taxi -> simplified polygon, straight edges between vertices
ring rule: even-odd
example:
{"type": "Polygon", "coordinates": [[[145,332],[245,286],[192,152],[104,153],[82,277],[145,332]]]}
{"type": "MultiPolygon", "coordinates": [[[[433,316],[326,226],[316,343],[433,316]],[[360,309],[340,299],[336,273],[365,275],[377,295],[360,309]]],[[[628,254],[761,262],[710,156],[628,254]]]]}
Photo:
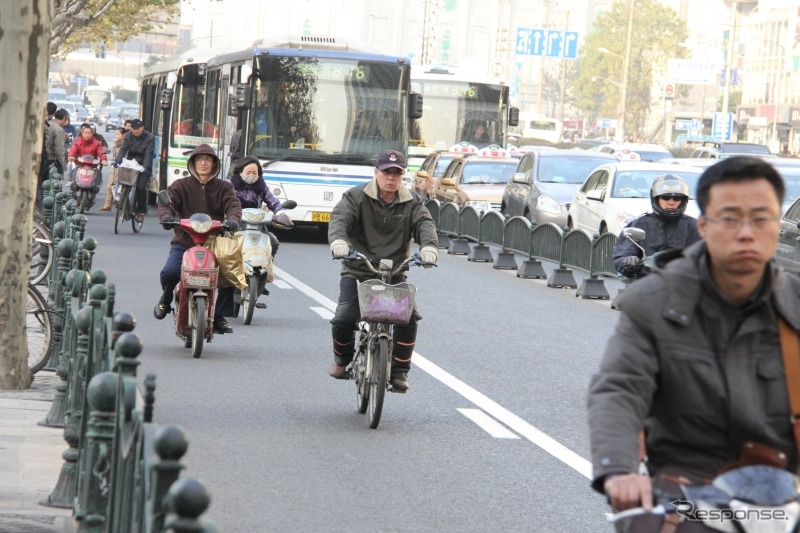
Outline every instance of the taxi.
{"type": "Polygon", "coordinates": [[[434,192],[440,179],[450,163],[454,159],[463,157],[467,152],[460,150],[453,151],[450,149],[446,150],[438,150],[428,155],[422,163],[415,174],[410,188],[425,199],[429,199],[434,197],[434,192]]]}
{"type": "Polygon", "coordinates": [[[464,150],[462,157],[454,158],[445,170],[434,191],[434,197],[442,202],[453,202],[460,206],[471,206],[480,211],[500,210],[503,193],[518,164],[518,159],[512,156],[509,151],[493,144],[485,149],[464,150]]]}

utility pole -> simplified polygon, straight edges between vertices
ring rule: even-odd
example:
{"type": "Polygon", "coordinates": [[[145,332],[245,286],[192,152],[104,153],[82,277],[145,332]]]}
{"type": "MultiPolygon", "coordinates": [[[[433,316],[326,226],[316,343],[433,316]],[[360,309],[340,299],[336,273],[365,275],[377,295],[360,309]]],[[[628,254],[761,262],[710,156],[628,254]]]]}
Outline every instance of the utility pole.
{"type": "MultiPolygon", "coordinates": [[[[537,95],[537,113],[541,113],[545,66],[545,58],[543,55],[539,60],[540,64],[538,80],[537,95]]],[[[550,26],[550,4],[551,0],[544,0],[545,8],[544,24],[543,27],[547,30],[550,26]]]]}
{"type": "Polygon", "coordinates": [[[627,96],[629,79],[630,57],[631,55],[633,22],[635,6],[635,0],[629,0],[629,15],[627,28],[626,45],[625,54],[623,64],[623,75],[621,91],[620,108],[620,114],[617,121],[617,126],[615,130],[615,141],[620,142],[624,142],[624,134],[627,96]]]}
{"type": "Polygon", "coordinates": [[[730,31],[725,61],[725,65],[723,85],[723,99],[721,113],[729,113],[729,107],[731,84],[731,73],[733,64],[734,44],[736,37],[736,32],[738,21],[738,1],[733,1],[731,5],[732,26],[730,31]]]}
{"type": "MultiPolygon", "coordinates": [[[[565,92],[566,80],[567,60],[563,58],[561,60],[561,73],[560,96],[560,103],[559,118],[563,124],[564,116],[565,92]]],[[[570,11],[566,11],[566,23],[564,27],[565,30],[569,30],[570,11]]]]}

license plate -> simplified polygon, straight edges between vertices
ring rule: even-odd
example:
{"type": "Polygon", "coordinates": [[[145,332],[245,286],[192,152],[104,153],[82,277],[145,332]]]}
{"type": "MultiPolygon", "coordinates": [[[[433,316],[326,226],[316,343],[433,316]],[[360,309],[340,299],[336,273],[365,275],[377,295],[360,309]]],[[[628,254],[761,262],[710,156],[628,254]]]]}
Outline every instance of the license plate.
{"type": "Polygon", "coordinates": [[[211,284],[210,278],[206,277],[188,276],[186,279],[187,286],[195,288],[210,288],[211,284]]]}
{"type": "Polygon", "coordinates": [[[330,212],[311,212],[311,222],[330,222],[330,212]]]}

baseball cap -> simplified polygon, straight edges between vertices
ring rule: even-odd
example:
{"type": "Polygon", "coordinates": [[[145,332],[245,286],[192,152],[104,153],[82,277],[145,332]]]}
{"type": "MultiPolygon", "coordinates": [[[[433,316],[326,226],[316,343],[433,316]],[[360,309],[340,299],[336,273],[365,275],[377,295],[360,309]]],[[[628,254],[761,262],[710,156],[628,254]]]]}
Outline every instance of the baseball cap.
{"type": "Polygon", "coordinates": [[[139,128],[143,127],[143,123],[142,122],[140,119],[134,119],[130,121],[131,128],[139,128]]]}
{"type": "Polygon", "coordinates": [[[405,171],[406,165],[405,158],[402,153],[394,150],[387,150],[380,154],[377,161],[377,166],[379,170],[386,170],[390,168],[398,168],[405,171]]]}

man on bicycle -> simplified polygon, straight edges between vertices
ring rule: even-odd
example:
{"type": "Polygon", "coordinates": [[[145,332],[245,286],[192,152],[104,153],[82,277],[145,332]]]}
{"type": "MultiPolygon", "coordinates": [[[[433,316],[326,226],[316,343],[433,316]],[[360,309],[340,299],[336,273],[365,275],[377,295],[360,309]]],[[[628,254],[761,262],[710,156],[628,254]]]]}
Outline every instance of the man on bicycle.
{"type": "MultiPolygon", "coordinates": [[[[381,153],[378,159],[373,179],[366,184],[354,187],[345,192],[331,213],[328,236],[333,257],[344,258],[354,249],[376,262],[387,258],[398,264],[409,257],[412,236],[420,247],[420,259],[426,263],[435,264],[438,258],[438,236],[433,219],[419,196],[402,185],[406,164],[403,154],[392,149],[381,153]]],[[[354,357],[355,339],[360,313],[357,292],[357,282],[375,278],[375,274],[359,261],[343,261],[338,305],[332,323],[334,361],[327,373],[337,379],[347,379],[346,367],[354,357]]],[[[422,316],[415,310],[408,325],[395,325],[394,333],[391,375],[392,391],[404,392],[409,388],[408,375],[416,337],[417,322],[422,316]]],[[[392,278],[391,283],[403,282],[407,277],[403,274],[392,278]]]]}
{"type": "Polygon", "coordinates": [[[138,223],[144,222],[144,217],[147,211],[149,180],[152,174],[155,144],[154,136],[149,132],[145,130],[142,121],[134,118],[131,122],[131,130],[124,135],[114,166],[119,166],[124,158],[135,160],[146,169],[138,175],[136,186],[135,218],[138,223]]]}

